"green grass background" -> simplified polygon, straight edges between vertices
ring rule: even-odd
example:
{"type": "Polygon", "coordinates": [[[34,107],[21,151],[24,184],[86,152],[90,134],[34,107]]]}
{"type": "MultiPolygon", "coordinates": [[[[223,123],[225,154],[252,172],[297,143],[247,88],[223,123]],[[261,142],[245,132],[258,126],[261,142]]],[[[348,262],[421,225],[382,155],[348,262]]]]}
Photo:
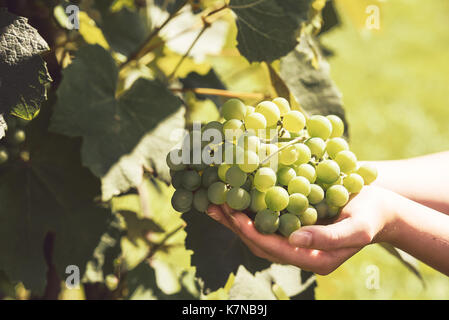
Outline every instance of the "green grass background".
{"type": "MultiPolygon", "coordinates": [[[[449,12],[449,0],[420,1],[416,0],[398,0],[383,2],[380,7],[380,30],[369,31],[361,27],[360,21],[367,16],[359,2],[354,9],[354,0],[340,0],[337,5],[343,24],[322,37],[323,44],[335,51],[335,56],[329,59],[332,77],[343,94],[345,107],[350,125],[351,147],[362,160],[400,159],[449,149],[449,30],[446,23],[449,12]]],[[[327,277],[318,277],[317,299],[449,299],[449,278],[421,263],[418,266],[427,284],[427,288],[423,288],[419,280],[396,260],[379,247],[373,245],[364,249],[327,277]],[[380,279],[379,290],[367,289],[366,283],[370,264],[378,267],[380,279]]]]}

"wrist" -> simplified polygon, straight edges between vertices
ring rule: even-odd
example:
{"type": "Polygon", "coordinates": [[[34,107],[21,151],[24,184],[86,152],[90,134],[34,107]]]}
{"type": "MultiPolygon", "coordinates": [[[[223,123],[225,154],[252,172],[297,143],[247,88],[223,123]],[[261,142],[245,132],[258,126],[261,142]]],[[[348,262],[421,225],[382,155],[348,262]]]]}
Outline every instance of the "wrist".
{"type": "Polygon", "coordinates": [[[399,226],[401,222],[402,218],[401,216],[402,212],[401,207],[403,207],[403,203],[406,199],[401,196],[400,195],[388,190],[382,189],[382,193],[379,197],[382,199],[381,204],[381,212],[383,224],[375,238],[373,242],[386,242],[394,245],[397,241],[399,234],[400,229],[399,226]]]}

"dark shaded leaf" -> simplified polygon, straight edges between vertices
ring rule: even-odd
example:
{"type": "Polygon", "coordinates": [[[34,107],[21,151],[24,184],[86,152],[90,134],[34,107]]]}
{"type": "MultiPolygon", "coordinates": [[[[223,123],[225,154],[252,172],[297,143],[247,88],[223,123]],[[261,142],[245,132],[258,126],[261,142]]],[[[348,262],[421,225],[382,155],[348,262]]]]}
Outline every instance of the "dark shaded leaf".
{"type": "Polygon", "coordinates": [[[30,161],[11,163],[0,171],[0,269],[4,270],[12,281],[21,281],[37,295],[41,294],[45,285],[47,267],[44,257],[44,237],[50,232],[55,235],[54,242],[53,262],[62,280],[66,278],[65,270],[68,265],[77,265],[83,275],[86,265],[106,228],[111,215],[108,210],[98,207],[94,202],[94,198],[100,194],[100,182],[87,169],[82,166],[79,154],[80,145],[78,141],[47,132],[48,116],[41,113],[41,116],[27,127],[27,140],[24,147],[29,151],[30,161]]]}
{"type": "MultiPolygon", "coordinates": [[[[185,89],[204,88],[222,89],[225,90],[226,88],[225,86],[213,69],[211,69],[206,75],[202,75],[196,72],[192,72],[188,74],[186,78],[180,79],[181,83],[182,83],[185,89]]],[[[221,100],[216,95],[211,95],[195,94],[198,100],[202,100],[209,99],[213,101],[217,105],[221,105],[221,100]]]]}
{"type": "Polygon", "coordinates": [[[126,7],[117,12],[112,12],[106,11],[102,16],[102,21],[99,25],[112,49],[127,56],[131,55],[145,40],[149,32],[149,30],[143,18],[139,13],[138,10],[131,10],[126,7]]]}
{"type": "Polygon", "coordinates": [[[281,77],[285,82],[303,109],[312,114],[321,114],[323,115],[334,114],[342,118],[345,123],[346,131],[348,126],[346,121],[341,94],[330,77],[329,70],[329,66],[320,54],[318,48],[311,38],[302,36],[300,45],[285,57],[281,59],[280,72],[281,77]]]}
{"type": "Polygon", "coordinates": [[[16,16],[7,12],[5,8],[0,8],[0,114],[5,114],[10,112],[19,117],[30,120],[36,115],[40,108],[42,102],[46,100],[46,86],[51,80],[45,63],[39,55],[49,49],[47,44],[34,28],[29,25],[26,18],[16,16]]]}
{"type": "Polygon", "coordinates": [[[269,268],[271,264],[269,261],[254,256],[249,250],[234,233],[209,217],[205,214],[194,211],[190,211],[182,216],[187,224],[186,230],[187,234],[186,241],[186,249],[193,250],[192,261],[192,265],[196,267],[197,271],[196,275],[204,281],[205,289],[209,289],[213,291],[223,286],[232,272],[236,272],[241,264],[249,271],[253,273],[259,271],[269,268]]]}
{"type": "Polygon", "coordinates": [[[168,90],[166,86],[158,81],[140,78],[120,97],[116,99],[116,87],[118,70],[110,54],[99,46],[87,46],[78,51],[77,57],[69,67],[63,72],[64,78],[58,90],[58,101],[52,118],[51,131],[74,137],[83,137],[82,154],[82,162],[98,177],[103,178],[103,188],[105,200],[136,185],[141,182],[144,167],[153,168],[160,179],[169,180],[168,168],[165,163],[166,154],[176,143],[172,136],[173,131],[184,126],[182,102],[168,90]]]}
{"type": "Polygon", "coordinates": [[[250,61],[266,61],[270,62],[284,56],[296,47],[297,41],[296,39],[301,23],[307,20],[308,13],[311,0],[231,0],[230,7],[237,15],[237,21],[238,33],[237,38],[239,52],[250,61]]]}

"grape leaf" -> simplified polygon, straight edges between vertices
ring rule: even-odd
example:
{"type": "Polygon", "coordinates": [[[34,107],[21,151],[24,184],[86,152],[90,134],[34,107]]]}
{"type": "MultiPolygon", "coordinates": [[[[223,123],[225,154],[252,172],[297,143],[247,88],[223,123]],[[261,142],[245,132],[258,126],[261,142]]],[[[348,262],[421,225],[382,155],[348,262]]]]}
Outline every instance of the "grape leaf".
{"type": "Polygon", "coordinates": [[[242,265],[251,272],[254,272],[266,269],[272,264],[268,261],[254,256],[233,232],[229,230],[203,213],[200,213],[193,210],[181,216],[187,224],[186,230],[187,234],[186,241],[186,248],[193,251],[192,260],[192,265],[196,267],[197,271],[196,275],[204,281],[206,290],[214,291],[223,286],[231,273],[236,273],[240,265],[242,265]]]}
{"type": "Polygon", "coordinates": [[[40,116],[27,127],[27,140],[24,147],[29,151],[29,159],[9,164],[0,171],[0,258],[0,269],[5,271],[12,281],[22,281],[28,289],[39,295],[44,289],[47,269],[43,247],[44,239],[49,232],[55,235],[53,261],[61,278],[65,278],[65,270],[68,265],[77,265],[82,275],[90,258],[104,231],[111,216],[109,211],[99,207],[94,203],[94,198],[100,193],[100,183],[86,168],[82,167],[79,157],[80,141],[47,132],[48,117],[41,112],[40,116]]]}
{"type": "Polygon", "coordinates": [[[128,298],[132,300],[152,300],[156,299],[163,300],[192,300],[197,298],[184,284],[182,280],[188,277],[188,275],[181,275],[181,288],[179,292],[172,294],[166,294],[157,285],[156,273],[152,266],[149,265],[147,261],[144,261],[127,273],[127,279],[129,294],[128,298]]]}
{"type": "Polygon", "coordinates": [[[114,214],[105,232],[102,236],[97,246],[94,251],[92,259],[87,264],[86,271],[82,282],[89,282],[93,283],[98,282],[104,282],[107,275],[114,273],[114,260],[120,256],[122,252],[120,244],[121,238],[126,234],[119,215],[114,214]]]}
{"type": "Polygon", "coordinates": [[[99,25],[112,49],[127,56],[131,55],[144,41],[149,32],[149,30],[143,18],[137,10],[131,10],[126,7],[117,12],[105,12],[102,16],[102,20],[99,25]]]}
{"type": "Polygon", "coordinates": [[[269,278],[265,278],[259,274],[253,275],[247,270],[242,266],[240,266],[236,274],[235,278],[234,283],[230,289],[229,294],[229,300],[275,300],[276,298],[272,290],[272,284],[269,278]]]}
{"type": "Polygon", "coordinates": [[[345,123],[345,129],[347,133],[348,124],[345,118],[345,113],[343,107],[342,96],[338,89],[330,77],[328,64],[320,54],[317,46],[310,37],[301,37],[301,42],[296,49],[280,60],[280,74],[282,78],[303,109],[307,111],[311,114],[323,114],[321,115],[333,114],[338,115],[345,123]]]}
{"type": "MultiPolygon", "coordinates": [[[[204,88],[223,89],[227,89],[223,83],[212,68],[207,74],[203,75],[196,72],[192,72],[187,75],[187,77],[180,79],[180,80],[183,85],[185,89],[204,88]]],[[[195,94],[196,98],[200,100],[210,99],[217,105],[221,105],[222,101],[219,97],[215,95],[211,95],[195,94]]]]}
{"type": "Polygon", "coordinates": [[[238,29],[237,39],[238,43],[237,47],[242,55],[246,57],[250,62],[257,61],[272,61],[284,56],[295,48],[297,42],[296,37],[301,24],[307,20],[309,8],[311,0],[230,0],[230,7],[237,16],[236,21],[238,29]]]}
{"type": "Polygon", "coordinates": [[[39,55],[44,52],[49,50],[48,45],[35,29],[29,25],[26,18],[20,17],[7,12],[6,9],[0,8],[0,114],[5,114],[10,112],[19,117],[30,120],[36,115],[40,108],[41,103],[46,100],[46,86],[51,80],[45,63],[39,55]]]}
{"type": "Polygon", "coordinates": [[[184,126],[182,102],[175,96],[159,81],[140,78],[136,80],[130,89],[117,98],[116,89],[118,70],[110,54],[99,46],[88,46],[79,50],[76,59],[63,73],[64,78],[58,90],[58,99],[51,122],[51,130],[69,136],[83,138],[82,152],[82,162],[98,177],[103,178],[103,197],[106,201],[112,196],[139,184],[141,180],[144,166],[152,170],[163,180],[169,181],[169,173],[165,161],[166,153],[179,141],[172,137],[176,130],[184,126]]]}

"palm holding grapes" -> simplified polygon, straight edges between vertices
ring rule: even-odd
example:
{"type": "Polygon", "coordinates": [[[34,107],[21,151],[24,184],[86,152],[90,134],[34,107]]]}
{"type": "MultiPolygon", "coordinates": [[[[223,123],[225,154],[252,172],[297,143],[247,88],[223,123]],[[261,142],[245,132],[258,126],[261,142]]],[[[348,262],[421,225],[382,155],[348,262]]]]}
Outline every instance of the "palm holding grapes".
{"type": "Polygon", "coordinates": [[[238,99],[230,99],[222,107],[223,125],[216,121],[204,126],[198,136],[216,137],[216,139],[204,139],[195,143],[190,137],[196,135],[191,132],[183,143],[182,148],[173,150],[167,156],[167,164],[171,170],[173,185],[177,189],[172,198],[172,204],[176,211],[186,212],[192,209],[203,212],[211,205],[225,205],[230,209],[244,212],[254,219],[254,226],[262,235],[277,233],[288,238],[291,233],[305,226],[309,226],[326,219],[336,218],[349,200],[350,195],[361,192],[364,185],[368,185],[376,179],[377,170],[368,164],[358,164],[356,156],[350,151],[347,142],[341,137],[344,132],[344,123],[340,118],[334,115],[327,116],[315,115],[308,118],[298,110],[291,110],[287,99],[277,98],[272,101],[263,101],[253,108],[246,105],[238,99]],[[200,154],[193,163],[185,160],[192,160],[195,152],[200,154]]]}

